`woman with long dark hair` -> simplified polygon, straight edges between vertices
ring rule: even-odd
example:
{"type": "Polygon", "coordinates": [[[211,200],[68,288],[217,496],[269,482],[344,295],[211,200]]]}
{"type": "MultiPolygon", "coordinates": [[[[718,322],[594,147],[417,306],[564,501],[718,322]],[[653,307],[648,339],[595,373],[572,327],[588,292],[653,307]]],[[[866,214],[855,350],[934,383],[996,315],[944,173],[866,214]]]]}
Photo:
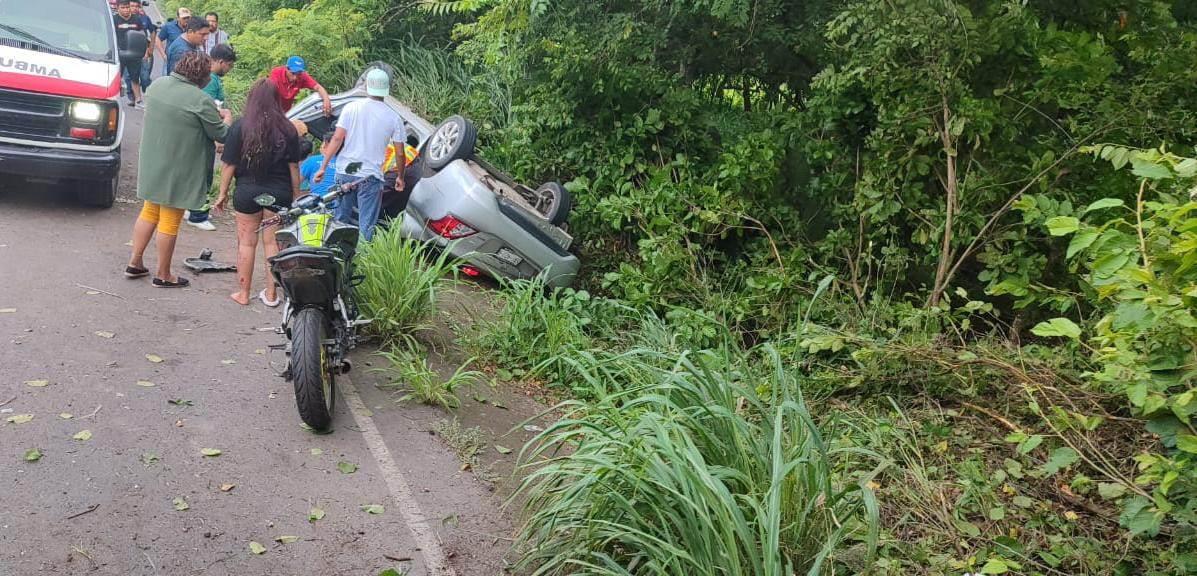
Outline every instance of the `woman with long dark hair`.
{"type": "MultiPolygon", "coordinates": [[[[222,167],[219,194],[214,206],[223,211],[229,203],[229,189],[235,178],[236,186],[231,200],[237,225],[238,249],[237,272],[239,289],[230,296],[241,305],[249,305],[258,236],[257,230],[263,219],[273,217],[275,213],[259,205],[255,199],[262,195],[274,196],[276,205],[288,206],[300,195],[298,162],[303,159],[300,138],[295,126],[287,119],[279,103],[277,90],[272,83],[260,79],[250,90],[242,115],[229,129],[221,159],[222,167]]],[[[280,304],[276,288],[266,261],[266,286],[258,295],[265,305],[272,307],[280,304]]],[[[261,231],[264,256],[267,260],[279,251],[274,238],[277,226],[270,226],[261,231]]]]}

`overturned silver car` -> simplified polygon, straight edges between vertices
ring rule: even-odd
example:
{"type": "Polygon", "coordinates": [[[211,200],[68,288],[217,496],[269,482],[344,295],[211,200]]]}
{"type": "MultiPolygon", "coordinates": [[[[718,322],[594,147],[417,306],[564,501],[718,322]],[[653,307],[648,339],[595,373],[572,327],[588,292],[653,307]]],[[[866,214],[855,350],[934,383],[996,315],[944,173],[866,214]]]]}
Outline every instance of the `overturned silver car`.
{"type": "MultiPolygon", "coordinates": [[[[420,154],[407,169],[405,193],[396,193],[389,185],[383,200],[383,218],[391,217],[390,225],[399,225],[404,236],[433,244],[460,260],[467,275],[485,274],[497,278],[528,279],[542,274],[548,286],[566,286],[573,282],[581,266],[578,257],[569,251],[573,241],[565,226],[573,200],[561,184],[550,182],[533,189],[518,183],[474,153],[477,135],[475,125],[461,116],[452,116],[435,127],[392,96],[384,101],[405,120],[409,145],[416,147],[420,154]]],[[[305,122],[316,137],[326,134],[344,105],[366,97],[363,78],[370,68],[379,67],[392,72],[387,64],[373,63],[364,70],[354,89],[331,96],[334,118],[324,118],[321,100],[313,95],[294,105],[287,117],[305,122]]]]}

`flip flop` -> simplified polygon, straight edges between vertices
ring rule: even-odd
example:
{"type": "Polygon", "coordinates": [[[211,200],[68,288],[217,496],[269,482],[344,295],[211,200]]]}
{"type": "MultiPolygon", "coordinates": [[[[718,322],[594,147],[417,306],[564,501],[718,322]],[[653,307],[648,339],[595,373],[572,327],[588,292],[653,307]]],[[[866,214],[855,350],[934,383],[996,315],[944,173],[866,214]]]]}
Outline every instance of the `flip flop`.
{"type": "Polygon", "coordinates": [[[153,278],[152,282],[153,286],[163,288],[183,288],[189,286],[189,280],[182,277],[177,277],[176,281],[170,281],[159,278],[153,278]]]}
{"type": "Polygon", "coordinates": [[[124,272],[124,274],[127,278],[134,279],[143,277],[149,275],[149,270],[145,268],[138,268],[130,266],[127,266],[124,272]]]}
{"type": "Polygon", "coordinates": [[[264,288],[259,294],[258,297],[262,302],[265,306],[272,308],[278,307],[281,302],[281,298],[277,298],[273,301],[266,300],[266,292],[264,288]]]}

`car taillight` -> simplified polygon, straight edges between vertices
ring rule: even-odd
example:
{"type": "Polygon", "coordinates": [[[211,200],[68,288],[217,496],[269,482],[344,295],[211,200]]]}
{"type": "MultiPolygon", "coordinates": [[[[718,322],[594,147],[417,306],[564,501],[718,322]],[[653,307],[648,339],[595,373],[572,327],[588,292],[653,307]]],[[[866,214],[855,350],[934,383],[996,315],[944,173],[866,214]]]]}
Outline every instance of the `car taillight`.
{"type": "Polygon", "coordinates": [[[451,240],[466,237],[477,233],[477,231],[456,218],[452,215],[449,215],[437,220],[429,220],[428,226],[440,236],[451,240]]]}

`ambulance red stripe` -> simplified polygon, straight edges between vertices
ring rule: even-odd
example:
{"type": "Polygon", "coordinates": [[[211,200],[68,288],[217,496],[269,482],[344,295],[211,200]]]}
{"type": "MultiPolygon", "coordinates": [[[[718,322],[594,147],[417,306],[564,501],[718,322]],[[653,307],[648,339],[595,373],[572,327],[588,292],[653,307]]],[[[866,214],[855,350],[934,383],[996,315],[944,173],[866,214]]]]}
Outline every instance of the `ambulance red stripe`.
{"type": "Polygon", "coordinates": [[[109,99],[118,95],[120,90],[120,74],[115,75],[110,84],[105,86],[44,76],[0,71],[0,87],[13,90],[21,90],[68,97],[94,99],[109,99]]]}

